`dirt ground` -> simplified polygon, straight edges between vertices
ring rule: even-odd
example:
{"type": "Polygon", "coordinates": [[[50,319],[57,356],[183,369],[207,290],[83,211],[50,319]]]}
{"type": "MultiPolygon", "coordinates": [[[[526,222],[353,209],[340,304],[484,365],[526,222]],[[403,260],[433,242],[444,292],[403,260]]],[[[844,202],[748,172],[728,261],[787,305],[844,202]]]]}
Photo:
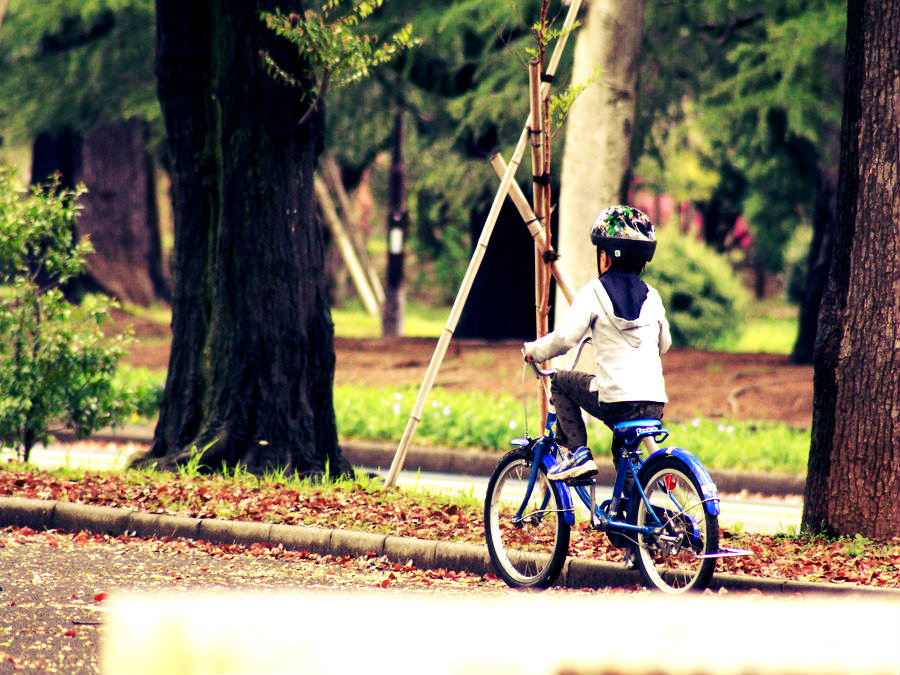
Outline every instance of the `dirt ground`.
{"type": "MultiPolygon", "coordinates": [[[[762,421],[783,421],[793,426],[810,427],[812,405],[812,367],[792,365],[786,356],[761,354],[735,354],[673,349],[662,358],[669,402],[666,409],[667,420],[687,420],[696,417],[762,421]]],[[[335,342],[337,360],[335,384],[351,383],[390,386],[421,385],[438,340],[429,338],[363,339],[337,338],[335,342]]],[[[522,390],[522,366],[519,341],[493,342],[453,339],[438,372],[436,386],[457,390],[473,390],[519,395],[522,390]]],[[[166,368],[168,360],[168,327],[132,318],[126,320],[134,329],[136,340],[131,346],[127,361],[138,366],[166,368]]],[[[123,326],[125,319],[119,315],[114,323],[123,326]]],[[[529,373],[526,386],[535,386],[529,373]]]]}

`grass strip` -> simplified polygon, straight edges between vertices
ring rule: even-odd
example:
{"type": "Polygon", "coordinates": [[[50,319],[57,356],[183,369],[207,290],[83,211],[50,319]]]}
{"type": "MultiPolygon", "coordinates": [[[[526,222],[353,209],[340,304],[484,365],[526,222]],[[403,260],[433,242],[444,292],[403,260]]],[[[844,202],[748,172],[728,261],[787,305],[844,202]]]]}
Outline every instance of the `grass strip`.
{"type": "MultiPolygon", "coordinates": [[[[694,419],[685,421],[665,420],[671,437],[663,444],[682,447],[694,453],[710,468],[789,473],[803,473],[806,469],[810,440],[810,430],[792,428],[784,424],[765,422],[752,423],[723,420],[694,419]]],[[[526,430],[523,402],[511,395],[498,397],[478,392],[455,392],[436,388],[427,401],[416,434],[416,443],[441,447],[506,451],[511,438],[524,435],[526,430]]],[[[343,439],[395,441],[402,436],[416,398],[416,388],[375,388],[344,385],[335,387],[334,398],[339,431],[343,439]]],[[[610,447],[611,433],[601,422],[591,419],[588,423],[589,444],[596,450],[610,447]]],[[[536,405],[529,408],[528,431],[533,437],[540,432],[536,405]]]]}

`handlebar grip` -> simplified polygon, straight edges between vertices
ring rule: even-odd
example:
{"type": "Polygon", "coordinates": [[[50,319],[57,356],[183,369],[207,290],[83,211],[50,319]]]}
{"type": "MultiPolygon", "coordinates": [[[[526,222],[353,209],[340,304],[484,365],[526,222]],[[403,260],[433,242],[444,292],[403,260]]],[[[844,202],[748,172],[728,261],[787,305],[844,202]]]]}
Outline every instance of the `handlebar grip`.
{"type": "Polygon", "coordinates": [[[555,375],[557,371],[555,370],[546,370],[539,368],[535,362],[531,361],[526,361],[531,367],[534,372],[537,376],[544,376],[549,377],[555,375]]]}

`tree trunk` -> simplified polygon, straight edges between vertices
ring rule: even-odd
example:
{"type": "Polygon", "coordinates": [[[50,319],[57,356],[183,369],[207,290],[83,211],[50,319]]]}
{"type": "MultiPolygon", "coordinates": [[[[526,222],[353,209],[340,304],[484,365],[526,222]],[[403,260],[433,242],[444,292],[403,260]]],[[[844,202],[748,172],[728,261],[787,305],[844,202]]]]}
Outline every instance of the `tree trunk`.
{"type": "Polygon", "coordinates": [[[77,176],[89,190],[82,200],[84,208],[78,222],[79,235],[89,235],[95,250],[88,260],[87,272],[96,286],[123,301],[144,305],[160,300],[169,301],[171,297],[168,281],[164,273],[156,203],[155,179],[152,161],[145,148],[145,123],[139,119],[96,127],[83,139],[81,168],[77,176]]]}
{"type": "Polygon", "coordinates": [[[81,199],[83,210],[78,221],[78,235],[89,235],[95,251],[88,259],[86,274],[66,282],[64,289],[67,296],[74,299],[88,292],[108,293],[123,301],[146,305],[157,300],[170,301],[169,283],[163,267],[152,160],[145,148],[145,122],[135,119],[96,127],[84,137],[70,130],[38,134],[33,144],[31,183],[44,184],[58,173],[61,186],[70,190],[77,183],[84,183],[89,191],[81,199]]]}
{"type": "Polygon", "coordinates": [[[293,47],[266,29],[258,14],[265,9],[304,13],[304,5],[297,1],[157,0],[157,72],[159,92],[171,155],[175,231],[172,348],[166,389],[149,459],[166,466],[187,460],[192,451],[203,451],[203,463],[216,469],[241,463],[254,472],[277,466],[303,473],[346,470],[338,445],[332,395],[334,367],[333,328],[326,292],[323,234],[315,214],[313,175],[322,134],[323,116],[321,108],[297,126],[306,109],[301,90],[277,82],[265,72],[259,54],[264,49],[302,81],[308,81],[308,69],[293,47]]]}
{"type": "MultiPolygon", "coordinates": [[[[566,137],[562,162],[559,204],[559,244],[560,262],[574,288],[578,289],[597,274],[595,249],[589,243],[589,230],[595,216],[607,206],[624,200],[626,178],[629,174],[635,110],[635,91],[643,21],[643,0],[620,2],[613,0],[592,0],[582,27],[578,30],[572,78],[574,83],[583,82],[593,75],[595,67],[600,67],[599,80],[588,87],[573,104],[566,125],[566,137]]],[[[556,294],[556,316],[568,305],[559,290],[556,294]]]]}
{"type": "Polygon", "coordinates": [[[802,527],[812,531],[883,538],[900,536],[900,340],[900,228],[900,78],[900,7],[892,0],[849,0],[845,68],[845,91],[833,259],[823,300],[815,352],[813,428],[802,527]]]}
{"type": "Polygon", "coordinates": [[[820,169],[813,216],[813,235],[807,260],[807,271],[804,292],[800,307],[798,336],[792,351],[791,360],[799,364],[812,364],[814,360],[815,339],[818,327],[820,309],[831,261],[834,226],[835,193],[834,188],[834,170],[824,170],[820,169]]]}
{"type": "Polygon", "coordinates": [[[37,135],[32,146],[31,184],[36,185],[43,184],[50,180],[55,174],[59,174],[60,186],[65,189],[71,189],[75,186],[82,161],[81,154],[83,141],[80,135],[70,129],[63,129],[55,132],[44,132],[37,135]]]}
{"type": "Polygon", "coordinates": [[[387,231],[388,244],[385,291],[382,315],[382,335],[388,337],[403,335],[403,322],[405,306],[404,277],[405,243],[409,227],[409,216],[407,206],[406,183],[406,167],[403,153],[404,137],[404,112],[399,108],[395,114],[393,134],[389,183],[389,195],[387,231]]]}

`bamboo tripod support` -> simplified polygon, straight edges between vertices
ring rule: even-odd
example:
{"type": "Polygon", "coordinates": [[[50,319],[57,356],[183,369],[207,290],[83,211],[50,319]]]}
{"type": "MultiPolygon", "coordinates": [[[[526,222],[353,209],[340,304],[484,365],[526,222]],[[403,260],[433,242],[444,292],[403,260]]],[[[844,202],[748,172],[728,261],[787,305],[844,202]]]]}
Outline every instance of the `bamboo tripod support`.
{"type": "Polygon", "coordinates": [[[359,295],[368,313],[376,317],[380,316],[381,306],[376,293],[370,285],[369,278],[356,252],[350,237],[338,215],[334,202],[323,179],[317,173],[314,177],[314,190],[325,221],[334,236],[338,247],[359,295]]]}
{"type": "Polygon", "coordinates": [[[365,243],[359,236],[355,227],[357,220],[357,211],[351,202],[341,177],[339,165],[332,155],[328,155],[320,162],[322,174],[327,187],[335,194],[342,213],[347,224],[346,230],[354,249],[365,272],[372,291],[379,305],[384,305],[385,295],[383,287],[373,264],[367,253],[365,243]]]}
{"type": "MultiPolygon", "coordinates": [[[[402,437],[399,444],[385,483],[385,489],[394,485],[405,460],[411,440],[420,421],[426,398],[433,387],[439,367],[445,356],[483,257],[502,205],[514,181],[515,172],[520,163],[527,144],[531,119],[529,115],[512,156],[505,170],[480,236],[446,323],[433,354],[402,437]]],[[[563,25],[563,30],[554,48],[546,73],[549,80],[554,75],[581,5],[581,0],[572,0],[563,25]]],[[[541,86],[542,95],[545,87],[549,90],[549,81],[541,86]]]]}
{"type": "MultiPolygon", "coordinates": [[[[536,247],[541,250],[546,250],[547,246],[545,234],[529,202],[517,183],[513,182],[510,187],[509,196],[512,200],[535,242],[536,247]]],[[[550,264],[550,270],[561,292],[570,304],[574,298],[574,290],[557,262],[553,260],[550,264]]],[[[507,166],[501,154],[495,154],[490,159],[492,165],[499,177],[503,177],[507,166]]]]}

